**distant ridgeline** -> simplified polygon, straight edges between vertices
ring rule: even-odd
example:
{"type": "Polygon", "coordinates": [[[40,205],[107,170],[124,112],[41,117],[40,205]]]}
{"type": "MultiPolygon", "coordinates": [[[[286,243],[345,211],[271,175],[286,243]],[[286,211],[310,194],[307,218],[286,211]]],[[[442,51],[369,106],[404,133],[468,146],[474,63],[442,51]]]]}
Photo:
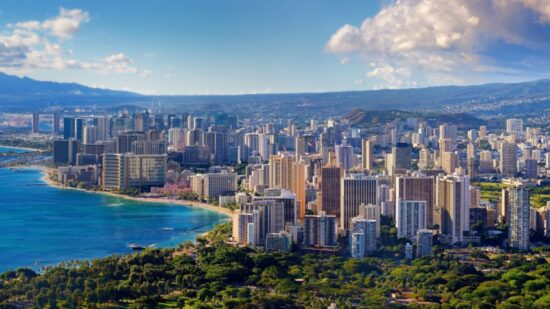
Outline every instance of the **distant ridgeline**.
{"type": "MultiPolygon", "coordinates": [[[[474,113],[483,112],[492,114],[531,113],[548,109],[550,102],[550,80],[542,80],[511,84],[492,84],[468,86],[446,86],[411,89],[398,89],[312,93],[266,94],[232,95],[198,95],[150,96],[129,92],[87,87],[76,83],[63,83],[34,80],[26,77],[22,78],[0,73],[0,106],[2,111],[28,111],[53,107],[82,107],[95,105],[100,108],[111,108],[115,106],[141,106],[161,103],[171,108],[192,109],[206,111],[213,110],[218,111],[229,110],[245,113],[260,113],[295,116],[320,114],[334,116],[341,116],[353,109],[384,110],[407,110],[457,113],[458,112],[474,113]]],[[[463,120],[468,123],[468,119],[463,120]]]]}

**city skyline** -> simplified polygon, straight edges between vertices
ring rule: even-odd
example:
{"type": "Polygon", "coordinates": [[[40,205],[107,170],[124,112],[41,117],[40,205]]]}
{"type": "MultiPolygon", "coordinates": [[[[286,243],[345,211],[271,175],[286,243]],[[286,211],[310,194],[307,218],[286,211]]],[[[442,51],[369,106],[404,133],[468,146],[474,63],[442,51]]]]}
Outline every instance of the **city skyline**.
{"type": "Polygon", "coordinates": [[[550,14],[542,1],[489,1],[482,3],[467,0],[436,3],[424,0],[408,1],[347,1],[336,3],[304,1],[261,2],[243,1],[206,2],[192,1],[134,5],[124,1],[113,3],[101,2],[7,2],[1,5],[0,71],[38,79],[81,83],[87,86],[134,91],[145,94],[228,94],[337,91],[391,88],[412,88],[438,85],[525,81],[550,77],[544,69],[548,62],[544,55],[550,48],[550,14]]]}

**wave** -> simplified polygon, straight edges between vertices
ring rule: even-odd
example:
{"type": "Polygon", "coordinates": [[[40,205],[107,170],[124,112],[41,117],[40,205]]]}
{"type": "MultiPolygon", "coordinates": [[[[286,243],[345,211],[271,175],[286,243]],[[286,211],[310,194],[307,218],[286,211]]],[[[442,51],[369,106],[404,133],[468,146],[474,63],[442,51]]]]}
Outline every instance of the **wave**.
{"type": "Polygon", "coordinates": [[[106,206],[112,207],[116,207],[124,205],[123,203],[112,203],[110,204],[106,204],[106,206]]]}

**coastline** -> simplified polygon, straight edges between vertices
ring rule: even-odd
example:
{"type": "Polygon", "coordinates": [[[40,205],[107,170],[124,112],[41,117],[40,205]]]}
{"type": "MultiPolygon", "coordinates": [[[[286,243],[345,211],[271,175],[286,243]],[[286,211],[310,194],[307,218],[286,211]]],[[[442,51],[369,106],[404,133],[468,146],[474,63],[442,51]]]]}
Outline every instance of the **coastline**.
{"type": "Polygon", "coordinates": [[[15,146],[4,145],[0,144],[1,149],[2,148],[13,149],[17,149],[24,150],[32,152],[44,152],[44,150],[36,148],[23,147],[15,146]]]}
{"type": "Polygon", "coordinates": [[[230,220],[234,212],[231,210],[226,208],[218,207],[205,203],[193,201],[178,200],[166,198],[156,198],[134,197],[116,193],[103,191],[95,191],[78,188],[63,186],[49,178],[49,173],[55,170],[54,169],[39,165],[26,165],[24,166],[11,167],[9,168],[22,169],[28,168],[31,169],[39,169],[42,173],[41,180],[45,182],[49,186],[59,189],[77,190],[78,191],[94,194],[99,194],[133,201],[149,203],[155,203],[170,204],[174,205],[199,208],[215,212],[227,216],[230,220]]]}

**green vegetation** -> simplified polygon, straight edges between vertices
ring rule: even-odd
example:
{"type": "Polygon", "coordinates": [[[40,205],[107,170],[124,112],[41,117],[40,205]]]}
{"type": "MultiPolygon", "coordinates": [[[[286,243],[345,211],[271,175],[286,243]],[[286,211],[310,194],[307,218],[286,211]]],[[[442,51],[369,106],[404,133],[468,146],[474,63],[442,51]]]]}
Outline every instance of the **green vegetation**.
{"type": "Polygon", "coordinates": [[[223,224],[197,240],[196,244],[184,243],[177,249],[150,249],[138,254],[113,256],[88,262],[72,262],[49,268],[41,276],[25,268],[0,274],[0,308],[32,307],[39,308],[323,308],[334,302],[340,308],[360,307],[399,308],[405,302],[419,306],[418,302],[424,302],[434,308],[548,308],[550,304],[550,265],[545,259],[533,256],[511,255],[495,255],[490,258],[482,252],[475,252],[470,255],[481,263],[478,270],[462,259],[458,260],[438,252],[434,258],[417,259],[410,265],[398,260],[373,258],[359,260],[308,254],[304,255],[293,253],[268,253],[229,246],[224,242],[231,230],[230,224],[223,224]]]}
{"type": "MultiPolygon", "coordinates": [[[[491,202],[496,202],[500,201],[502,188],[506,186],[501,183],[487,182],[476,182],[471,184],[481,188],[481,200],[491,202]]],[[[547,201],[550,201],[550,186],[544,186],[540,187],[531,187],[531,199],[530,197],[531,206],[537,208],[545,206],[547,201]]]]}

